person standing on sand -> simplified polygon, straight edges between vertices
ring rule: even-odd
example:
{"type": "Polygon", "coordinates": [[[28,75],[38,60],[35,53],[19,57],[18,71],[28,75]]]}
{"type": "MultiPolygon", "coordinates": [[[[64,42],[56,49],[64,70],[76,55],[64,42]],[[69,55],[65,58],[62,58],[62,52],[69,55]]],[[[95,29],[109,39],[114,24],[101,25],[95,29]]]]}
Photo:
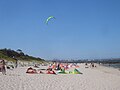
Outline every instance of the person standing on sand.
{"type": "Polygon", "coordinates": [[[5,75],[6,75],[6,71],[5,64],[6,66],[5,61],[6,60],[2,60],[1,63],[2,63],[0,67],[1,69],[2,74],[5,75]]]}

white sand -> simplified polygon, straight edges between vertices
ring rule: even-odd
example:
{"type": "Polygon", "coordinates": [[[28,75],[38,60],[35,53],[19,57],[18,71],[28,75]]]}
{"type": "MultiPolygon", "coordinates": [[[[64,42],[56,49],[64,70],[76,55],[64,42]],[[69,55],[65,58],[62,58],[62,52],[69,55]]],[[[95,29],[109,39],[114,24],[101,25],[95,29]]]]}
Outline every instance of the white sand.
{"type": "MultiPolygon", "coordinates": [[[[27,69],[26,67],[20,67],[16,69],[12,70],[7,70],[7,75],[2,75],[1,71],[0,74],[0,90],[120,90],[120,71],[116,69],[103,67],[99,66],[96,68],[84,68],[84,65],[80,65],[80,66],[79,70],[84,74],[60,74],[56,75],[44,74],[27,74],[25,73],[27,69]]],[[[41,68],[43,68],[42,66],[41,68]]]]}

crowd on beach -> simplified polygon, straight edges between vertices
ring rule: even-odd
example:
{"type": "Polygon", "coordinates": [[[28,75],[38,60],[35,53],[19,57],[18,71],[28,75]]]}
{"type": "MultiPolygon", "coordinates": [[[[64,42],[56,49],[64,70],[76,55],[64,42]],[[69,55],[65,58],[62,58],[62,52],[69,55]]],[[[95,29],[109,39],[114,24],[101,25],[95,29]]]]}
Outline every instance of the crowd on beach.
{"type": "MultiPolygon", "coordinates": [[[[57,70],[60,74],[60,71],[62,73],[66,73],[66,71],[70,68],[75,67],[73,68],[78,68],[80,67],[76,64],[60,63],[51,63],[53,64],[49,64],[47,69],[42,69],[38,69],[38,71],[35,69],[31,67],[28,68],[26,73],[41,73],[52,74],[56,74],[57,70]],[[43,72],[43,70],[47,71],[45,72],[43,72]]],[[[33,67],[38,68],[40,67],[35,64],[36,65],[33,67]]]]}
{"type": "MultiPolygon", "coordinates": [[[[26,73],[45,73],[42,71],[46,71],[46,74],[56,74],[56,70],[57,71],[61,73],[70,73],[69,69],[72,68],[76,69],[77,71],[77,68],[81,67],[76,63],[67,63],[53,62],[54,63],[49,63],[47,64],[48,68],[46,69],[40,69],[38,64],[34,64],[34,67],[32,67],[30,66],[26,71],[26,73]],[[39,69],[36,69],[37,68],[39,69]]],[[[3,75],[6,75],[6,69],[10,69],[13,68],[11,69],[17,68],[18,64],[18,61],[16,61],[14,66],[12,65],[8,65],[4,62],[6,61],[2,59],[0,61],[0,73],[1,71],[3,75]]],[[[92,68],[97,66],[93,63],[85,63],[85,68],[92,68]]],[[[46,64],[40,64],[44,66],[46,64]]]]}
{"type": "MultiPolygon", "coordinates": [[[[58,71],[62,73],[66,73],[67,70],[71,68],[79,68],[79,66],[75,63],[62,63],[55,62],[51,63],[47,63],[47,65],[45,64],[41,64],[42,66],[46,66],[49,68],[45,69],[41,69],[39,66],[39,64],[34,64],[34,67],[33,65],[29,66],[27,70],[26,69],[26,73],[39,73],[52,74],[56,74],[56,71],[58,71]]],[[[18,61],[13,63],[15,64],[13,65],[14,64],[9,65],[7,61],[2,59],[0,61],[0,73],[1,71],[3,75],[6,75],[6,71],[8,71],[5,69],[9,69],[13,70],[13,69],[18,67],[19,66],[18,61]]],[[[69,71],[68,73],[70,73],[69,71]]]]}

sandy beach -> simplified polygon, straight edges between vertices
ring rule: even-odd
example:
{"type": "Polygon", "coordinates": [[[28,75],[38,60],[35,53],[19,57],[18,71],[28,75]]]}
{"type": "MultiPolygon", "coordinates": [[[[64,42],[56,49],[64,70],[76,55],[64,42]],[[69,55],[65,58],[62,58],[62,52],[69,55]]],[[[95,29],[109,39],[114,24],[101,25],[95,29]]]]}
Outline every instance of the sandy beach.
{"type": "MultiPolygon", "coordinates": [[[[120,90],[120,71],[117,69],[110,68],[101,66],[97,66],[96,68],[85,68],[84,64],[79,64],[80,68],[78,68],[79,71],[83,73],[84,74],[59,74],[55,75],[49,74],[28,74],[26,73],[27,67],[19,67],[15,69],[11,70],[7,70],[7,75],[2,75],[1,71],[0,74],[0,90],[120,90]]],[[[40,68],[47,68],[47,66],[40,66],[40,68]]]]}

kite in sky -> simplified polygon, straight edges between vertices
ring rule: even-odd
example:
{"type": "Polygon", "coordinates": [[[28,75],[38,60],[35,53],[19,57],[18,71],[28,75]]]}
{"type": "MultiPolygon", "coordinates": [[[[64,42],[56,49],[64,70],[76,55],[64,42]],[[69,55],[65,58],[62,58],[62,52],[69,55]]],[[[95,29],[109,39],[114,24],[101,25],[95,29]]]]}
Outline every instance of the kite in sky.
{"type": "Polygon", "coordinates": [[[53,16],[49,16],[46,21],[45,23],[48,24],[49,20],[54,19],[56,18],[53,16]]]}

